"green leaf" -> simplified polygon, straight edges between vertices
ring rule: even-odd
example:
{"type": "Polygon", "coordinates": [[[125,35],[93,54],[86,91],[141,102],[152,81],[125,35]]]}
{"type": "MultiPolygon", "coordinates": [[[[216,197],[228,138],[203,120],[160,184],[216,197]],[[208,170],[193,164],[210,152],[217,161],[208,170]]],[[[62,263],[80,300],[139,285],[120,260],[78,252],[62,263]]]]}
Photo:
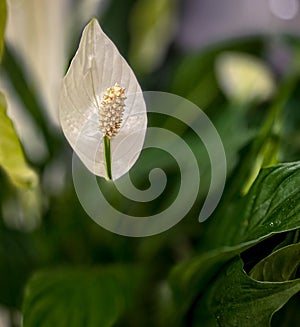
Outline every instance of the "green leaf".
{"type": "Polygon", "coordinates": [[[293,295],[300,291],[300,279],[283,282],[262,282],[254,280],[247,275],[243,269],[243,263],[241,259],[237,258],[232,262],[221,272],[208,290],[197,304],[196,311],[196,317],[194,326],[241,326],[245,327],[260,326],[269,326],[271,318],[275,311],[279,310],[293,295]]]}
{"type": "Polygon", "coordinates": [[[181,320],[184,316],[187,310],[189,309],[195,298],[201,294],[208,284],[226,262],[231,259],[240,252],[240,248],[222,248],[210,251],[196,256],[189,260],[176,265],[170,272],[169,281],[172,291],[173,298],[171,306],[173,306],[171,319],[174,326],[181,326],[182,324],[181,320]]]}
{"type": "Polygon", "coordinates": [[[300,265],[300,243],[296,244],[293,244],[280,249],[272,253],[267,257],[262,260],[254,266],[249,275],[254,279],[262,281],[279,282],[286,281],[295,278],[297,270],[300,265]]]}
{"type": "Polygon", "coordinates": [[[30,242],[30,238],[26,234],[7,229],[2,226],[0,228],[0,299],[0,303],[10,307],[19,308],[20,306],[21,295],[28,276],[32,268],[33,258],[33,253],[30,242]]]}
{"type": "Polygon", "coordinates": [[[239,151],[243,147],[248,143],[255,133],[255,129],[250,129],[247,125],[246,113],[248,108],[244,107],[228,106],[223,108],[214,121],[214,124],[217,129],[220,136],[225,149],[227,165],[227,171],[230,171],[235,165],[237,161],[239,151]],[[231,127],[234,126],[234,129],[231,127]]]}
{"type": "Polygon", "coordinates": [[[176,20],[176,1],[170,0],[139,0],[135,5],[133,9],[130,21],[131,23],[131,44],[129,54],[130,61],[136,70],[142,73],[148,73],[154,70],[161,62],[174,35],[176,20]]]}
{"type": "Polygon", "coordinates": [[[133,301],[134,295],[140,285],[140,270],[133,267],[119,266],[107,266],[109,267],[86,268],[62,268],[50,271],[45,271],[37,273],[29,282],[26,288],[25,297],[23,304],[24,327],[46,327],[50,326],[95,327],[99,326],[104,327],[113,326],[118,320],[125,310],[129,308],[133,301]]]}
{"type": "Polygon", "coordinates": [[[27,188],[35,187],[38,183],[38,178],[36,174],[28,165],[25,159],[21,144],[20,143],[12,122],[7,115],[6,108],[6,101],[4,95],[0,92],[0,165],[4,170],[10,178],[14,185],[20,188],[29,187],[27,188]]]}
{"type": "Polygon", "coordinates": [[[1,60],[3,52],[4,46],[4,37],[6,22],[7,13],[6,2],[5,0],[0,0],[0,60],[1,60]]]}
{"type": "Polygon", "coordinates": [[[220,246],[241,246],[254,244],[265,238],[274,234],[296,229],[300,227],[300,195],[299,191],[300,175],[300,162],[281,164],[261,170],[258,177],[247,194],[238,201],[227,208],[227,212],[221,216],[215,217],[209,221],[206,237],[209,247],[216,248],[220,246]]]}
{"type": "Polygon", "coordinates": [[[292,73],[288,75],[281,81],[263,124],[260,129],[259,133],[249,145],[248,148],[245,148],[241,157],[239,165],[236,170],[232,185],[231,184],[229,195],[227,193],[227,199],[234,194],[246,194],[257,177],[261,168],[275,165],[278,161],[278,153],[280,148],[281,130],[283,129],[282,124],[282,115],[283,109],[285,109],[290,98],[297,85],[299,73],[298,72],[297,63],[295,63],[291,70],[292,73]]]}
{"type": "Polygon", "coordinates": [[[27,230],[31,230],[36,227],[38,222],[40,221],[42,208],[42,199],[38,176],[32,168],[27,164],[22,147],[17,135],[13,124],[6,112],[6,101],[4,95],[0,92],[0,167],[5,171],[13,185],[16,187],[12,193],[6,190],[3,198],[2,211],[3,217],[7,225],[14,228],[27,230]]]}
{"type": "Polygon", "coordinates": [[[173,292],[176,307],[182,307],[176,312],[181,317],[195,298],[199,295],[227,261],[248,248],[273,234],[299,228],[300,224],[300,196],[298,187],[300,180],[300,162],[283,164],[261,170],[258,178],[246,196],[242,198],[236,203],[228,206],[227,212],[222,211],[222,215],[218,215],[208,220],[206,232],[203,236],[203,242],[210,250],[206,249],[202,249],[202,253],[187,261],[181,263],[174,267],[170,274],[170,282],[173,292]],[[182,302],[184,298],[184,305],[182,302]]]}
{"type": "Polygon", "coordinates": [[[293,296],[283,308],[275,313],[272,318],[272,321],[271,326],[274,327],[298,326],[299,324],[299,317],[300,297],[300,293],[297,293],[297,294],[293,296]]]}

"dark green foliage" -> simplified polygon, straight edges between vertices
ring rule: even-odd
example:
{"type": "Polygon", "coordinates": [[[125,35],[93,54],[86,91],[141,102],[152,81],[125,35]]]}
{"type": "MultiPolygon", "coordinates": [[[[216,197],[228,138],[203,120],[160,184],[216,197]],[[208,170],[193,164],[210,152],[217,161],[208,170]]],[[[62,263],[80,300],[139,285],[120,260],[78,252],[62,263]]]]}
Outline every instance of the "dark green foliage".
{"type": "MultiPolygon", "coordinates": [[[[300,255],[300,128],[300,89],[298,60],[299,40],[291,38],[282,39],[296,60],[282,77],[273,69],[276,91],[271,98],[261,103],[236,103],[222,93],[215,71],[215,64],[219,55],[227,51],[234,51],[255,55],[267,64],[266,46],[270,40],[262,37],[241,38],[200,51],[184,53],[171,44],[170,33],[156,63],[140,71],[142,88],[163,86],[164,90],[177,94],[192,101],[203,109],[217,128],[225,148],[228,166],[226,187],[220,203],[213,215],[201,225],[197,220],[211,179],[210,164],[206,148],[188,126],[176,119],[156,114],[149,114],[149,126],[162,127],[175,133],[187,143],[196,157],[201,175],[201,187],[193,208],[181,222],[164,233],[142,239],[125,237],[108,232],[94,222],[82,209],[72,183],[72,151],[60,131],[49,124],[37,90],[29,82],[26,68],[8,43],[1,65],[1,71],[15,91],[24,111],[43,134],[49,155],[38,163],[29,165],[39,175],[41,223],[32,230],[8,223],[6,214],[12,197],[18,204],[20,193],[14,192],[3,164],[0,173],[0,305],[10,311],[19,310],[23,316],[24,327],[72,326],[77,327],[116,326],[129,327],[198,326],[246,327],[254,326],[299,327],[300,255]],[[53,166],[60,167],[62,184],[52,190],[47,183],[48,173],[53,166]]],[[[114,186],[101,179],[97,181],[108,201],[124,213],[135,215],[139,219],[166,209],[176,196],[180,187],[180,170],[174,158],[160,149],[151,148],[144,151],[130,173],[134,185],[143,191],[149,187],[148,171],[159,166],[167,173],[168,181],[164,194],[146,204],[127,199],[114,186]]],[[[151,1],[115,0],[107,3],[106,10],[101,13],[101,25],[126,58],[134,58],[134,49],[152,29],[147,25],[144,32],[135,34],[134,23],[143,24],[139,16],[130,24],[130,18],[151,5],[151,1]]],[[[0,0],[0,58],[2,54],[3,33],[6,19],[5,2],[0,0]]],[[[76,49],[79,35],[73,35],[74,40],[69,49],[76,49]]],[[[172,20],[177,18],[172,4],[172,20]]],[[[5,160],[11,151],[6,149],[5,160]]],[[[175,8],[181,8],[179,0],[175,8]]],[[[24,212],[23,207],[15,212],[24,212]]],[[[11,174],[16,171],[10,166],[11,174]]]]}

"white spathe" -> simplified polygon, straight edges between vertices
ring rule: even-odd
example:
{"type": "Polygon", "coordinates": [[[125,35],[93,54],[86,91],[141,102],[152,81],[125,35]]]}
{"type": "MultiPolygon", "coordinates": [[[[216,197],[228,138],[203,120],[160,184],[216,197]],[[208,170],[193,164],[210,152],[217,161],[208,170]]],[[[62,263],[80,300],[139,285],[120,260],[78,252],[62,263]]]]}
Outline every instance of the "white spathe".
{"type": "Polygon", "coordinates": [[[95,18],[84,29],[79,47],[63,80],[59,109],[60,122],[65,135],[75,152],[90,171],[96,175],[106,177],[106,170],[103,143],[103,135],[99,128],[99,115],[102,97],[106,90],[117,83],[125,89],[126,100],[123,121],[119,133],[111,139],[112,167],[112,175],[113,181],[125,174],[133,165],[137,159],[142,149],[144,141],[147,125],[146,107],[141,88],[133,72],[112,41],[105,34],[95,18]]]}

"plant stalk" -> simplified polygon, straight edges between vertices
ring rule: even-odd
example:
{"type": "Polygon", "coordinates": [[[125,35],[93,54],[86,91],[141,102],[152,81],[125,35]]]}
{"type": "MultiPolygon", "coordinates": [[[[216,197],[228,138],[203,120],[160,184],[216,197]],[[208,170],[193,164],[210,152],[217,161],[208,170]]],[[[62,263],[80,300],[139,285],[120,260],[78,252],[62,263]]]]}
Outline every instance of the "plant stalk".
{"type": "Polygon", "coordinates": [[[103,140],[104,144],[104,154],[105,162],[107,177],[108,180],[112,180],[111,160],[111,152],[110,139],[108,136],[104,136],[103,140]]]}

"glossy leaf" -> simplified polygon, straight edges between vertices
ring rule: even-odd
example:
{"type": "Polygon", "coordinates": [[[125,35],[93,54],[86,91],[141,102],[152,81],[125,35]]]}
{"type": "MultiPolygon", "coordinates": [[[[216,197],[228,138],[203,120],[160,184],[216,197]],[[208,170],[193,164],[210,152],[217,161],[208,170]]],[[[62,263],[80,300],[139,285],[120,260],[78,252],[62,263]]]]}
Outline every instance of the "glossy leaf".
{"type": "Polygon", "coordinates": [[[298,187],[300,179],[300,162],[279,165],[269,168],[263,169],[247,195],[233,205],[228,205],[227,212],[222,211],[222,215],[217,215],[209,220],[206,232],[203,236],[203,242],[210,250],[206,249],[202,249],[202,253],[195,257],[174,267],[171,272],[170,279],[176,305],[181,306],[183,312],[204,289],[209,281],[213,279],[226,261],[274,233],[278,233],[298,228],[300,227],[300,205],[298,187]],[[184,305],[182,303],[182,298],[185,298],[184,305]]]}
{"type": "Polygon", "coordinates": [[[299,317],[300,297],[300,293],[298,293],[292,297],[288,302],[287,304],[273,315],[271,325],[272,327],[276,327],[297,326],[299,323],[299,317]]]}
{"type": "Polygon", "coordinates": [[[241,250],[237,248],[221,248],[206,253],[202,253],[188,260],[177,265],[171,270],[169,278],[169,284],[172,291],[172,317],[169,318],[174,326],[182,326],[182,320],[195,299],[203,292],[211,280],[215,277],[222,266],[236,255],[241,250]]]}
{"type": "Polygon", "coordinates": [[[293,244],[282,248],[272,253],[267,257],[262,260],[254,266],[249,275],[254,279],[262,281],[280,282],[289,280],[295,278],[298,269],[300,265],[300,243],[296,244],[293,244]]]}
{"type": "Polygon", "coordinates": [[[269,326],[271,318],[275,311],[279,310],[293,295],[300,291],[300,279],[283,282],[263,282],[257,281],[249,277],[243,269],[242,259],[238,258],[226,266],[213,282],[208,290],[197,304],[196,311],[196,315],[193,326],[241,326],[245,327],[256,326],[269,326]]]}
{"type": "Polygon", "coordinates": [[[273,234],[295,229],[300,228],[300,194],[298,189],[300,182],[300,162],[281,164],[261,170],[258,177],[247,194],[233,205],[228,205],[227,210],[223,217],[217,216],[210,221],[210,225],[207,232],[207,236],[211,241],[207,240],[211,247],[226,246],[233,246],[242,245],[246,243],[253,244],[273,234]],[[214,238],[212,243],[212,234],[214,238]]]}
{"type": "Polygon", "coordinates": [[[128,171],[136,161],[143,145],[146,129],[147,120],[145,104],[141,89],[132,71],[113,43],[103,32],[95,18],[84,29],[79,47],[72,62],[63,82],[60,104],[60,120],[64,133],[73,149],[88,169],[96,175],[106,177],[105,162],[103,144],[103,135],[99,129],[99,115],[102,98],[107,89],[116,83],[125,88],[126,99],[123,120],[120,130],[117,135],[111,138],[112,166],[112,178],[117,179],[128,171]]]}
{"type": "Polygon", "coordinates": [[[40,272],[33,276],[26,287],[23,305],[24,327],[70,326],[103,327],[114,326],[117,321],[127,308],[129,308],[133,301],[134,295],[139,286],[140,274],[135,268],[123,266],[108,266],[110,267],[84,268],[63,268],[40,272]]]}

